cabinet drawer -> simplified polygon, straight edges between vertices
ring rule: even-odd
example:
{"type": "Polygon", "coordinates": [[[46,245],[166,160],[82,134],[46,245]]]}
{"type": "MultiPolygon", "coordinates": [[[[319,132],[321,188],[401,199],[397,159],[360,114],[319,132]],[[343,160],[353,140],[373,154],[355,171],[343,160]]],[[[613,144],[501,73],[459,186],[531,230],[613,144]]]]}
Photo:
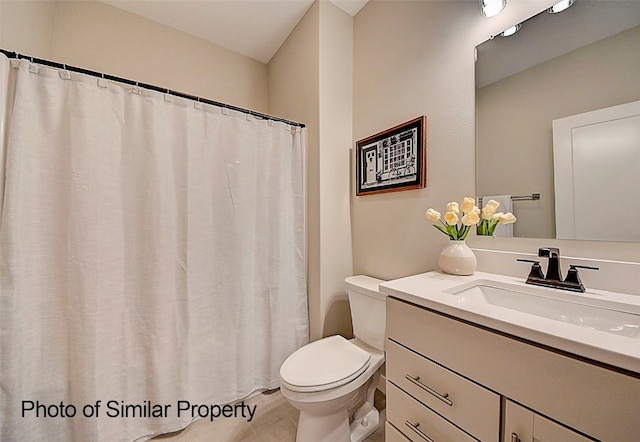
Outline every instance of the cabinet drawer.
{"type": "Polygon", "coordinates": [[[387,418],[391,424],[400,430],[410,441],[415,442],[435,441],[440,442],[464,442],[476,440],[407,394],[391,383],[387,381],[387,418]]]}
{"type": "Polygon", "coordinates": [[[500,426],[500,396],[470,381],[416,353],[388,339],[386,346],[387,358],[387,378],[392,382],[422,402],[436,412],[482,441],[498,441],[500,426]]]}

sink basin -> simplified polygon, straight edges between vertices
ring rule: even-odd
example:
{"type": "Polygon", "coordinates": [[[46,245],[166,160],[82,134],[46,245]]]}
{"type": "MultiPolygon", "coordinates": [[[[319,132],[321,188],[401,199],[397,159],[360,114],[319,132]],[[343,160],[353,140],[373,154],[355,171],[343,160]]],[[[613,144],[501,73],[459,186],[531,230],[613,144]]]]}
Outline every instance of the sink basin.
{"type": "Polygon", "coordinates": [[[499,307],[601,331],[630,338],[640,338],[640,307],[610,300],[588,297],[582,294],[574,294],[557,290],[526,286],[521,286],[489,280],[477,280],[466,284],[444,291],[455,296],[459,304],[481,304],[499,307]]]}

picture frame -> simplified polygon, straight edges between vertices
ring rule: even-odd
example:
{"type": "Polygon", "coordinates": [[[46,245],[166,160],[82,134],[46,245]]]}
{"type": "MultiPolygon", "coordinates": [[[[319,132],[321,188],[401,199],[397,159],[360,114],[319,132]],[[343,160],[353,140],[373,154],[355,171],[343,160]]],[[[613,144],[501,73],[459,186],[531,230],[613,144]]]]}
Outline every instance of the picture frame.
{"type": "Polygon", "coordinates": [[[427,116],[421,116],[356,142],[356,192],[357,196],[426,188],[427,147],[427,116]]]}

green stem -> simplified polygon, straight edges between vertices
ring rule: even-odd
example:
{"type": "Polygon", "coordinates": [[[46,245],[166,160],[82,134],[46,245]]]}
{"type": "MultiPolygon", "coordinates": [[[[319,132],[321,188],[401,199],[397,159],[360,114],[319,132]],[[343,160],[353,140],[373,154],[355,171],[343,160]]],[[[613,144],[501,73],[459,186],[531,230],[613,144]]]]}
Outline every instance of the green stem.
{"type": "Polygon", "coordinates": [[[477,226],[477,235],[484,236],[488,235],[487,228],[487,220],[482,219],[478,225],[477,226]]]}
{"type": "Polygon", "coordinates": [[[488,235],[493,236],[494,233],[497,226],[499,222],[496,220],[491,220],[489,225],[488,234],[488,235]]]}

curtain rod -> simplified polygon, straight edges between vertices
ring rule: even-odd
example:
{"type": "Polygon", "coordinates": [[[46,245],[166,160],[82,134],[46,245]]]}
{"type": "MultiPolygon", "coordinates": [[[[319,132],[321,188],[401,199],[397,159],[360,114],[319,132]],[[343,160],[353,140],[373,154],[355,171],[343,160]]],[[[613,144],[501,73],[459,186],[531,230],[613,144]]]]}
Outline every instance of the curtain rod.
{"type": "Polygon", "coordinates": [[[148,89],[203,103],[225,108],[254,116],[263,119],[276,121],[303,128],[306,127],[304,123],[295,122],[281,118],[223,103],[184,93],[168,89],[153,85],[142,83],[128,79],[61,63],[33,57],[0,48],[0,52],[12,59],[25,59],[35,63],[88,75],[102,78],[148,89]]]}

